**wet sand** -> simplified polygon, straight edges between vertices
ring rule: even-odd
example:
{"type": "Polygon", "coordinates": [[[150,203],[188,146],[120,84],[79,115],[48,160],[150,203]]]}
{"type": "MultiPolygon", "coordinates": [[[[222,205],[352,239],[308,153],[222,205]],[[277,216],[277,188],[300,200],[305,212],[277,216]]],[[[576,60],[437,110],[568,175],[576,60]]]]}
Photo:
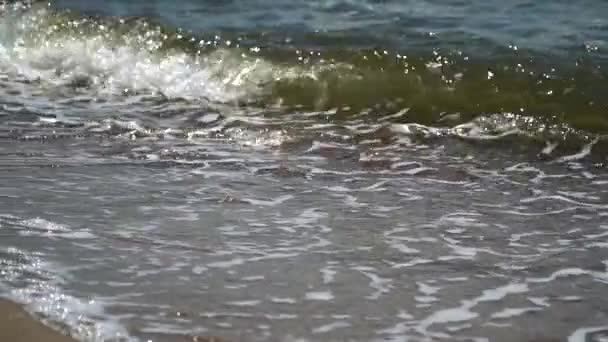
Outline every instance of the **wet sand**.
{"type": "Polygon", "coordinates": [[[11,302],[0,299],[0,341],[15,342],[31,342],[35,341],[56,342],[75,342],[75,340],[59,332],[48,327],[36,320],[18,305],[11,302]]]}

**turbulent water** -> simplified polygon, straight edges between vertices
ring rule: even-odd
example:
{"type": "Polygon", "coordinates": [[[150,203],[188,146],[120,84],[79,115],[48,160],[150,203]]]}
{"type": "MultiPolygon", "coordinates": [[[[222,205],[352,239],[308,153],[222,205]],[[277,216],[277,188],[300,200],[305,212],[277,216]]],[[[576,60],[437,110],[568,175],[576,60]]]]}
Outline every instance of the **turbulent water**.
{"type": "Polygon", "coordinates": [[[313,1],[92,1],[60,0],[50,3],[4,3],[0,11],[0,295],[21,303],[39,318],[83,341],[183,341],[215,337],[229,341],[604,341],[608,336],[608,71],[608,4],[604,1],[379,1],[375,0],[313,1]]]}

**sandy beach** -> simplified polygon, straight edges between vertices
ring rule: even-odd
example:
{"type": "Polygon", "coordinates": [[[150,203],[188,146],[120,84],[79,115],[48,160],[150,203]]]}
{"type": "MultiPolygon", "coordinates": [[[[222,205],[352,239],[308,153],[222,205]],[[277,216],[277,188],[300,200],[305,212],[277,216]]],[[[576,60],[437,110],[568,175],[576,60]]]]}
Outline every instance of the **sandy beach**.
{"type": "Polygon", "coordinates": [[[59,332],[48,327],[36,320],[29,314],[22,309],[19,305],[5,300],[0,300],[0,341],[13,342],[32,342],[36,341],[55,342],[74,342],[75,340],[59,332]]]}

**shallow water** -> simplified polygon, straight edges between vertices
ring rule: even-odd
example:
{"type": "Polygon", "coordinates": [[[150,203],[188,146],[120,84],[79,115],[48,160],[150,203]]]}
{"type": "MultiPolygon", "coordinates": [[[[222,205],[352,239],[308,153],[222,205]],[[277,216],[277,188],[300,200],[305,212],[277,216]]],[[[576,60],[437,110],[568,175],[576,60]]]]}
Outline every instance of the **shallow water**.
{"type": "Polygon", "coordinates": [[[608,281],[608,198],[605,49],[607,8],[603,2],[591,1],[584,6],[558,2],[504,3],[355,1],[335,2],[170,2],[64,1],[50,5],[4,6],[0,32],[0,293],[85,341],[179,341],[185,336],[215,336],[234,341],[554,341],[600,341],[608,336],[608,304],[604,295],[608,281]]]}

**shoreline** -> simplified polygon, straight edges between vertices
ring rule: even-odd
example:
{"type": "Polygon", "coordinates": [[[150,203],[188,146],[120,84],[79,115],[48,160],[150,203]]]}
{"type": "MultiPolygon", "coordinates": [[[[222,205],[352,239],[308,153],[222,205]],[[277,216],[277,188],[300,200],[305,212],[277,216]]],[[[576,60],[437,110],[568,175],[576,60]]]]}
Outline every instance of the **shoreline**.
{"type": "Polygon", "coordinates": [[[0,341],[23,342],[39,341],[52,342],[76,342],[76,340],[64,334],[45,325],[41,322],[37,320],[24,310],[20,305],[4,299],[0,299],[0,341]]]}

